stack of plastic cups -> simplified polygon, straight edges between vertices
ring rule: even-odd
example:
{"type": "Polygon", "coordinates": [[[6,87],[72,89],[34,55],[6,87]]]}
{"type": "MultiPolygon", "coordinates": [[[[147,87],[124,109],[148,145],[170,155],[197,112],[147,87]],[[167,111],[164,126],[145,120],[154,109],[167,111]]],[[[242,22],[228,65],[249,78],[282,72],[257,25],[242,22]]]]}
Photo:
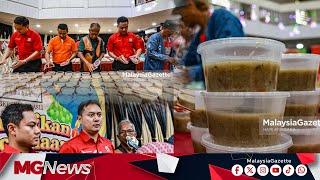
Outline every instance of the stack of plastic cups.
{"type": "Polygon", "coordinates": [[[190,112],[195,110],[195,91],[193,90],[185,89],[181,89],[180,93],[178,95],[178,101],[180,106],[176,106],[174,110],[173,116],[174,118],[174,127],[176,132],[190,132],[190,130],[188,127],[188,123],[191,122],[190,115],[192,113],[190,112]]]}
{"type": "Polygon", "coordinates": [[[194,152],[197,153],[202,153],[206,152],[206,149],[201,143],[202,136],[206,133],[208,133],[207,117],[206,116],[204,99],[203,95],[200,91],[196,91],[195,94],[195,110],[191,111],[190,116],[191,122],[189,122],[187,126],[190,131],[193,144],[194,152]]]}
{"type": "Polygon", "coordinates": [[[282,120],[284,113],[286,101],[290,94],[285,92],[276,92],[277,80],[280,64],[281,56],[285,49],[285,45],[280,42],[268,39],[256,38],[228,38],[216,40],[208,41],[199,46],[198,51],[201,55],[205,78],[207,92],[204,92],[205,108],[209,133],[202,135],[202,145],[206,147],[206,153],[236,153],[241,152],[264,153],[272,153],[287,152],[288,148],[292,145],[292,141],[291,137],[285,134],[281,134],[279,128],[267,128],[263,126],[264,120],[282,120]]]}
{"type": "Polygon", "coordinates": [[[287,101],[286,105],[284,121],[291,122],[289,126],[283,127],[281,130],[291,136],[293,141],[293,145],[289,150],[289,152],[297,153],[306,152],[310,152],[315,153],[320,152],[320,124],[313,124],[317,122],[317,116],[318,112],[320,91],[316,89],[316,85],[320,56],[313,54],[284,54],[282,58],[277,90],[282,91],[286,91],[290,93],[290,96],[287,101]],[[313,122],[312,125],[305,124],[304,122],[313,122]]]}

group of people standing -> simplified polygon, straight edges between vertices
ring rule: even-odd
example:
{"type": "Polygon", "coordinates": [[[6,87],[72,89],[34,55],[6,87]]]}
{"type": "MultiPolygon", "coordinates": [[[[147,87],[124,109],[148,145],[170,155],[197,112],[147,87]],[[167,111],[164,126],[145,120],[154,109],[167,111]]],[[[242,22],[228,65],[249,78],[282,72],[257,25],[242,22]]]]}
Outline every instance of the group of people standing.
{"type": "MultiPolygon", "coordinates": [[[[110,36],[106,45],[103,40],[99,35],[101,27],[98,23],[91,23],[89,30],[89,34],[81,38],[78,47],[72,38],[68,36],[68,28],[67,24],[59,24],[57,28],[57,35],[49,41],[48,45],[45,51],[45,55],[46,63],[44,69],[52,67],[54,71],[72,71],[72,65],[71,60],[75,58],[76,56],[80,58],[82,65],[82,71],[86,71],[90,72],[99,71],[99,67],[102,59],[106,53],[114,60],[112,67],[113,71],[124,70],[135,70],[136,64],[140,63],[140,55],[146,52],[145,70],[162,70],[165,62],[173,63],[176,61],[169,55],[173,53],[165,49],[164,40],[168,40],[173,33],[173,24],[168,21],[164,22],[160,33],[153,34],[147,43],[146,49],[143,39],[131,32],[128,32],[129,22],[128,18],[122,16],[117,19],[117,25],[118,31],[110,36]]],[[[18,61],[12,65],[13,72],[40,72],[42,63],[41,58],[41,51],[43,47],[42,41],[39,33],[29,27],[29,21],[26,17],[20,16],[15,18],[14,23],[15,32],[11,36],[8,47],[0,61],[0,65],[7,63],[8,59],[13,53],[16,47],[18,56],[18,61]]]]}

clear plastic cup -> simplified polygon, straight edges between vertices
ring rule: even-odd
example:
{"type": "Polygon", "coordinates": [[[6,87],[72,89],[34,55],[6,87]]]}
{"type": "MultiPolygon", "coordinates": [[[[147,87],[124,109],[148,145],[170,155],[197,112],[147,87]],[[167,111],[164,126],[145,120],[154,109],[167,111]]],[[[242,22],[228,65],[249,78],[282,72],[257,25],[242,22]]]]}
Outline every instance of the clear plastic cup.
{"type": "Polygon", "coordinates": [[[320,93],[320,90],[315,91],[293,91],[289,92],[291,97],[287,98],[285,113],[285,116],[291,117],[302,118],[306,117],[311,118],[315,118],[318,112],[319,103],[320,97],[319,98],[320,93]]]}
{"type": "Polygon", "coordinates": [[[181,105],[191,110],[194,110],[195,108],[195,92],[190,90],[182,89],[184,90],[180,90],[180,92],[178,96],[178,100],[181,105]]]}
{"type": "Polygon", "coordinates": [[[311,91],[315,90],[318,70],[319,65],[320,55],[312,54],[283,54],[282,57],[280,70],[278,79],[277,90],[282,91],[311,91]]]}
{"type": "Polygon", "coordinates": [[[190,121],[187,125],[187,127],[190,131],[193,144],[194,152],[197,153],[202,153],[206,152],[206,151],[205,147],[201,144],[201,139],[204,134],[209,132],[207,128],[198,127],[191,125],[191,123],[190,121]]]}
{"type": "Polygon", "coordinates": [[[207,118],[205,108],[204,96],[202,92],[203,91],[195,91],[195,110],[191,111],[190,116],[192,125],[197,127],[208,128],[207,118]]]}
{"type": "Polygon", "coordinates": [[[205,92],[205,101],[209,131],[213,138],[216,144],[239,147],[260,147],[273,145],[279,143],[280,139],[279,132],[278,130],[273,132],[265,131],[267,127],[261,126],[263,120],[281,120],[283,117],[287,97],[289,97],[289,93],[285,92],[230,92],[226,93],[222,92],[205,92]]]}
{"type": "Polygon", "coordinates": [[[245,37],[240,37],[238,38],[227,38],[208,41],[199,45],[197,52],[201,54],[207,91],[212,92],[260,92],[275,91],[277,84],[277,77],[280,66],[281,55],[285,50],[285,45],[278,41],[268,39],[245,37]]]}
{"type": "Polygon", "coordinates": [[[187,125],[190,121],[190,111],[186,111],[186,110],[181,112],[177,112],[175,109],[173,113],[174,125],[174,130],[177,132],[190,132],[187,127],[187,125]]]}
{"type": "Polygon", "coordinates": [[[293,129],[281,130],[282,132],[287,134],[291,136],[292,138],[293,144],[294,145],[289,148],[289,152],[292,153],[320,153],[320,127],[315,128],[297,129],[293,129]]]}
{"type": "Polygon", "coordinates": [[[279,143],[270,146],[260,147],[250,148],[236,147],[226,146],[215,144],[210,134],[208,133],[207,133],[202,136],[202,142],[201,140],[202,145],[206,148],[206,152],[209,153],[287,153],[289,147],[291,147],[293,143],[292,144],[292,139],[289,135],[283,134],[280,135],[280,139],[279,143]]]}

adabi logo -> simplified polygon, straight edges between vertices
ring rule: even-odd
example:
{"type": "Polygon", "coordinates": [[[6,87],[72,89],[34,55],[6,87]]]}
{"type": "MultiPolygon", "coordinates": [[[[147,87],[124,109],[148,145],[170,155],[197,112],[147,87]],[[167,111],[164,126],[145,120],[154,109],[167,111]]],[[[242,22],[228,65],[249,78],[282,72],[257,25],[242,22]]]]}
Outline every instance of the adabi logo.
{"type": "Polygon", "coordinates": [[[14,161],[14,174],[44,174],[48,173],[55,174],[88,174],[90,173],[91,165],[89,164],[58,164],[57,161],[54,161],[53,165],[49,164],[51,163],[47,161],[44,162],[40,161],[25,161],[22,165],[20,161],[14,161]]]}

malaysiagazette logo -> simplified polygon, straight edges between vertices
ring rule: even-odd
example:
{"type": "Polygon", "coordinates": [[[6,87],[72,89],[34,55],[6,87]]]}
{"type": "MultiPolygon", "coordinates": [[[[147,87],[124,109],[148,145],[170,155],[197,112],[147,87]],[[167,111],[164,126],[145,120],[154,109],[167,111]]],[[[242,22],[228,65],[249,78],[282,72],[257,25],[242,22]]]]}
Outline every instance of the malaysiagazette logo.
{"type": "Polygon", "coordinates": [[[14,174],[45,174],[49,173],[54,174],[86,174],[84,175],[90,174],[91,166],[91,164],[60,164],[56,161],[53,162],[53,165],[49,164],[51,163],[47,161],[44,162],[40,161],[24,161],[26,162],[22,163],[19,161],[14,161],[14,174]]]}

